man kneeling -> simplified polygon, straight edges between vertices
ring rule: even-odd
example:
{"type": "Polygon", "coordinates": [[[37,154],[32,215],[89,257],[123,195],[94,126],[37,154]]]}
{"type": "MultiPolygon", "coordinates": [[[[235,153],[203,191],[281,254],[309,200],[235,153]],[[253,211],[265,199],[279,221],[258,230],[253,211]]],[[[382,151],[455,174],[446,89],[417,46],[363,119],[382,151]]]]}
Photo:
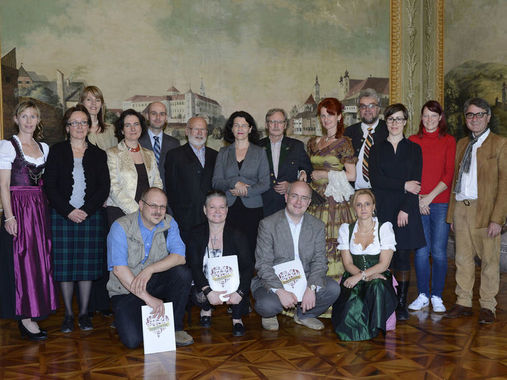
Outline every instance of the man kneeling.
{"type": "Polygon", "coordinates": [[[277,316],[284,309],[297,308],[294,314],[294,321],[311,329],[320,330],[325,326],[316,318],[330,307],[338,298],[340,290],[339,285],[332,279],[325,276],[328,269],[325,246],[325,236],[324,223],[306,212],[311,200],[311,188],[304,182],[294,182],[289,187],[285,196],[286,208],[260,221],[255,257],[256,261],[257,276],[252,280],[252,293],[255,300],[255,310],[261,315],[263,328],[267,330],[279,330],[277,316]],[[282,284],[275,272],[273,266],[299,258],[302,264],[307,281],[307,286],[300,305],[295,294],[284,289],[282,284]]]}
{"type": "Polygon", "coordinates": [[[153,309],[152,313],[161,317],[165,313],[164,302],[173,302],[176,346],[185,346],[193,343],[192,337],[183,330],[183,319],[191,285],[191,272],[185,265],[185,246],[180,237],[177,223],[170,215],[166,215],[167,199],[165,193],[157,188],[150,188],[141,197],[138,211],[120,218],[112,224],[107,240],[108,267],[111,272],[107,287],[115,316],[115,325],[122,343],[129,348],[136,348],[143,342],[141,306],[146,304],[153,309]]]}

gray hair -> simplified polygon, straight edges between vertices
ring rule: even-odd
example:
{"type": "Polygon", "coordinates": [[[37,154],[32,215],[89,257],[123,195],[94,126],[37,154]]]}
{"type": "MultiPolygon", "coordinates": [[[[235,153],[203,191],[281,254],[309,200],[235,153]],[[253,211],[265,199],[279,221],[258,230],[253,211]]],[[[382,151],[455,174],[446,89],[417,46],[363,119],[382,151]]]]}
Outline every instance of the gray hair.
{"type": "Polygon", "coordinates": [[[280,108],[273,108],[267,111],[269,112],[266,113],[265,120],[266,124],[268,122],[268,118],[274,114],[278,112],[282,113],[286,122],[288,120],[288,116],[285,110],[280,108]]]}
{"type": "Polygon", "coordinates": [[[466,113],[470,105],[473,105],[480,108],[485,110],[489,116],[490,114],[491,116],[491,109],[488,103],[485,99],[477,97],[475,98],[471,98],[467,100],[464,104],[463,112],[466,113]]]}
{"type": "Polygon", "coordinates": [[[378,94],[374,89],[370,88],[366,88],[366,89],[361,90],[358,99],[358,103],[359,103],[361,99],[367,97],[371,97],[375,99],[378,105],[380,105],[380,98],[378,94]]]}

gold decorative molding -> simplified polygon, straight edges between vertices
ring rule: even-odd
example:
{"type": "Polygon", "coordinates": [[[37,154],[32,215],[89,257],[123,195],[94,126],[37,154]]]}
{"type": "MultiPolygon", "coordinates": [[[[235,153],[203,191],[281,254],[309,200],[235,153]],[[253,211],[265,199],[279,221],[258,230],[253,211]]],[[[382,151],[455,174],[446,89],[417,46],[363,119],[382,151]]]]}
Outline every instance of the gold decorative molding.
{"type": "Polygon", "coordinates": [[[390,92],[389,99],[391,103],[401,102],[402,98],[402,32],[401,34],[402,26],[402,0],[390,0],[390,76],[389,74],[390,82],[389,88],[390,92]]]}
{"type": "Polygon", "coordinates": [[[444,4],[445,0],[437,0],[436,5],[436,18],[437,22],[436,29],[436,40],[437,44],[436,55],[436,63],[435,88],[435,95],[440,104],[444,107],[444,38],[444,4]]]}

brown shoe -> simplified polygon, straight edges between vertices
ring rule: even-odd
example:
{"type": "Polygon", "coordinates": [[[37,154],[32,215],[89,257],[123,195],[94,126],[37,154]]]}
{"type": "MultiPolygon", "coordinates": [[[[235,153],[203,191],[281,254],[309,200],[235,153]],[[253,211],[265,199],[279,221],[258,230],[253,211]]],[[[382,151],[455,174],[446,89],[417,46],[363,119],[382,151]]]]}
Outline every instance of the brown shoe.
{"type": "Polygon", "coordinates": [[[479,314],[479,323],[482,324],[489,324],[494,322],[495,320],[495,316],[493,312],[489,309],[485,308],[481,308],[479,314]]]}
{"type": "Polygon", "coordinates": [[[467,307],[457,304],[455,304],[451,309],[451,310],[444,315],[447,318],[453,319],[456,318],[470,316],[472,315],[472,307],[467,307]]]}

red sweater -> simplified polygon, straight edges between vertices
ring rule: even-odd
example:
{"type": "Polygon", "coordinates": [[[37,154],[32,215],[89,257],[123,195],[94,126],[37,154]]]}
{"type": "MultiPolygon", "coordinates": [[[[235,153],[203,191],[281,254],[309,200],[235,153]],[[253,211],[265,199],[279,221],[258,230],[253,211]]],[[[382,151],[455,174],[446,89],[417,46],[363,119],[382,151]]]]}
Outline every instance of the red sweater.
{"type": "Polygon", "coordinates": [[[443,182],[447,185],[447,189],[442,192],[434,199],[432,203],[449,203],[450,193],[454,171],[456,144],[454,137],[448,134],[441,137],[438,136],[438,130],[429,134],[424,128],[423,131],[423,136],[413,135],[409,137],[409,140],[421,146],[423,161],[423,165],[420,194],[428,194],[436,187],[439,182],[443,182]]]}

